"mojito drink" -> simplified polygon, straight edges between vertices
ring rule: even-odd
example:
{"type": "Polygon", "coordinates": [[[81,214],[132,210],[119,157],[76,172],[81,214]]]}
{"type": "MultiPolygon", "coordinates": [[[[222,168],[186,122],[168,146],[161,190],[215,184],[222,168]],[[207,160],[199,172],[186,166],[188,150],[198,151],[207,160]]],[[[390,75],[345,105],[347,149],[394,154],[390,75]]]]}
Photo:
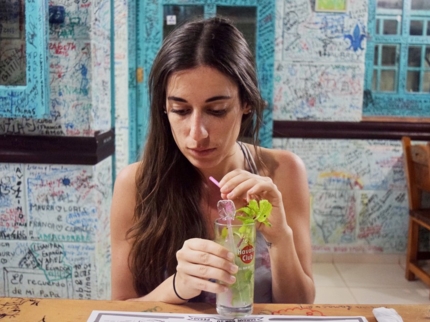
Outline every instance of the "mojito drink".
{"type": "Polygon", "coordinates": [[[244,224],[239,220],[232,220],[230,226],[225,219],[217,219],[215,222],[215,241],[228,249],[235,254],[235,263],[239,268],[236,277],[236,282],[230,286],[227,292],[217,294],[216,304],[218,313],[223,316],[232,318],[244,316],[252,314],[254,291],[255,240],[256,236],[255,222],[244,224]]]}

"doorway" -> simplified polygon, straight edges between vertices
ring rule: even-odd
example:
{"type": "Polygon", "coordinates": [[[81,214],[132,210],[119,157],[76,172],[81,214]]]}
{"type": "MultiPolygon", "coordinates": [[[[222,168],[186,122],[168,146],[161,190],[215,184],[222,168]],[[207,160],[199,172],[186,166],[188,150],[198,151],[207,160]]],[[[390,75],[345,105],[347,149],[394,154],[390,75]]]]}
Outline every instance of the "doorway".
{"type": "Polygon", "coordinates": [[[271,0],[262,1],[250,0],[238,0],[234,1],[216,0],[160,0],[139,2],[138,0],[134,0],[136,17],[130,16],[129,27],[135,21],[135,28],[129,28],[129,42],[133,42],[132,47],[134,52],[129,52],[129,56],[136,70],[136,87],[129,90],[135,90],[134,99],[129,101],[130,121],[130,152],[129,157],[130,163],[137,160],[144,145],[148,122],[149,108],[147,86],[147,79],[154,59],[161,45],[164,38],[170,32],[185,21],[197,18],[209,18],[217,15],[229,18],[244,35],[249,44],[251,49],[255,56],[259,83],[263,98],[268,104],[264,113],[263,126],[260,132],[260,145],[270,148],[272,141],[272,101],[275,27],[275,2],[271,0]]]}

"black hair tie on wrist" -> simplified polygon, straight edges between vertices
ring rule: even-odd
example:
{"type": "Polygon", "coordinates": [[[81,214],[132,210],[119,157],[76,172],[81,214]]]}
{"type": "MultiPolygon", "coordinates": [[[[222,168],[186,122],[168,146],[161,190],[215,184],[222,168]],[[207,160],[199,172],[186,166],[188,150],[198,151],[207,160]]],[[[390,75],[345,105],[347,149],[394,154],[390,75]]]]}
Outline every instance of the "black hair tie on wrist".
{"type": "Polygon", "coordinates": [[[178,298],[184,301],[188,301],[190,299],[185,299],[180,296],[177,292],[175,285],[176,276],[177,272],[175,272],[173,276],[173,288],[174,292],[178,298]]]}

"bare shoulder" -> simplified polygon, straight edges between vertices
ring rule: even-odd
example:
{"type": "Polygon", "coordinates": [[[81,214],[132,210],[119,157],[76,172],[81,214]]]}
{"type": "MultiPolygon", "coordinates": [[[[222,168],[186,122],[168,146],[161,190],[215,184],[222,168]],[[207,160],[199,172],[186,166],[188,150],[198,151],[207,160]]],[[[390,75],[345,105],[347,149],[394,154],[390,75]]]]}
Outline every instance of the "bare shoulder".
{"type": "Polygon", "coordinates": [[[141,163],[137,162],[126,166],[117,174],[115,182],[115,186],[119,185],[118,186],[131,188],[135,189],[135,187],[136,175],[140,164],[141,163]]]}
{"type": "Polygon", "coordinates": [[[133,277],[129,267],[129,256],[133,243],[133,239],[129,238],[129,232],[134,223],[134,214],[136,202],[136,177],[139,167],[139,163],[135,163],[125,167],[118,173],[115,181],[114,190],[111,207],[110,221],[111,243],[111,271],[112,299],[121,300],[139,297],[134,290],[133,281],[133,277]]]}
{"type": "Polygon", "coordinates": [[[282,181],[288,178],[291,179],[295,178],[299,179],[302,175],[306,176],[306,170],[305,165],[301,158],[293,152],[285,150],[275,149],[269,149],[260,147],[259,150],[263,162],[266,168],[267,174],[270,177],[275,181],[281,180],[282,181]]]}
{"type": "Polygon", "coordinates": [[[120,171],[117,175],[115,182],[113,195],[111,209],[111,220],[114,221],[119,220],[120,223],[127,223],[129,224],[132,220],[134,213],[136,193],[136,176],[138,172],[139,167],[139,163],[134,163],[127,166],[120,171]]]}
{"type": "Polygon", "coordinates": [[[305,165],[301,158],[293,152],[285,150],[267,149],[261,148],[261,155],[271,178],[281,193],[283,200],[288,222],[294,231],[300,231],[302,226],[308,227],[309,219],[310,194],[308,184],[308,180],[305,165]]]}

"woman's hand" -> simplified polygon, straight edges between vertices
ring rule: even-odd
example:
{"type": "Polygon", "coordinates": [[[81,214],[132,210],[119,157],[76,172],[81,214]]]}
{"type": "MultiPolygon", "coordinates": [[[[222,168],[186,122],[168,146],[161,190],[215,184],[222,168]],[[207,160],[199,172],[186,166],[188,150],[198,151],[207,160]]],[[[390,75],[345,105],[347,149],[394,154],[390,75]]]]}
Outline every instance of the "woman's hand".
{"type": "Polygon", "coordinates": [[[288,229],[283,202],[281,193],[273,182],[271,178],[253,174],[244,170],[233,170],[225,175],[219,183],[220,184],[221,198],[225,199],[229,199],[234,201],[237,209],[244,206],[252,199],[260,200],[267,199],[272,205],[272,214],[268,219],[272,225],[272,227],[267,227],[262,224],[257,225],[257,229],[260,230],[268,242],[274,242],[284,234],[280,232],[288,229]]]}
{"type": "Polygon", "coordinates": [[[203,291],[215,293],[219,293],[227,291],[227,287],[218,283],[215,283],[209,280],[212,279],[217,280],[228,285],[233,284],[236,280],[234,274],[238,272],[238,267],[234,263],[234,254],[224,247],[212,241],[198,238],[186,240],[181,249],[177,252],[176,256],[178,261],[175,287],[179,295],[183,298],[189,299],[199,295],[203,291]]]}
{"type": "Polygon", "coordinates": [[[250,199],[267,199],[272,205],[272,212],[268,220],[272,223],[271,228],[261,224],[256,226],[267,241],[272,243],[269,249],[270,264],[272,277],[272,300],[276,303],[312,303],[315,296],[315,287],[312,276],[312,256],[310,230],[310,202],[306,171],[303,161],[295,154],[287,151],[262,149],[262,159],[267,161],[264,166],[270,174],[270,178],[253,174],[243,170],[235,170],[225,175],[220,182],[221,198],[234,200],[236,207],[243,207],[250,199]]]}

